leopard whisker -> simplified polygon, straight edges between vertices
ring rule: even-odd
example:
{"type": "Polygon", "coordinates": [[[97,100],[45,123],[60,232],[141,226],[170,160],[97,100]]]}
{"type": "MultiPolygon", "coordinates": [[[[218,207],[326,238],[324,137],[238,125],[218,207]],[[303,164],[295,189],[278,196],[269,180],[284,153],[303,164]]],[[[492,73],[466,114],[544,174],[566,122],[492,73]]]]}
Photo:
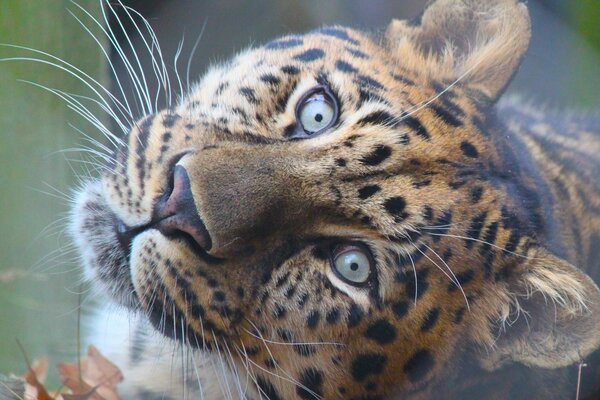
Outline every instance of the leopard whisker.
{"type": "MultiPolygon", "coordinates": [[[[108,102],[100,92],[101,91],[105,92],[108,97],[113,101],[117,101],[112,94],[105,87],[92,77],[71,64],[57,57],[45,52],[24,46],[5,44],[0,43],[0,46],[14,48],[39,54],[64,64],[64,65],[51,61],[40,58],[20,56],[4,58],[0,59],[0,62],[23,61],[47,65],[65,72],[79,81],[96,95],[106,107],[110,109],[110,106],[108,102]]],[[[120,140],[111,133],[109,135],[111,140],[120,140]]]]}
{"type": "MultiPolygon", "coordinates": [[[[72,16],[83,28],[96,43],[101,52],[102,52],[116,83],[121,96],[121,98],[124,104],[120,107],[118,109],[121,115],[131,124],[133,124],[134,120],[133,112],[126,95],[120,78],[116,71],[113,61],[104,47],[96,36],[92,33],[90,28],[76,15],[71,10],[67,10],[72,16]]],[[[102,24],[83,7],[72,0],[71,3],[80,9],[104,34],[108,38],[109,36],[103,24],[102,24]]],[[[127,130],[121,120],[117,118],[116,121],[126,133],[127,130]]]]}
{"type": "Polygon", "coordinates": [[[138,33],[151,59],[151,64],[159,85],[155,99],[155,110],[158,110],[158,99],[160,91],[160,86],[162,85],[165,95],[167,104],[166,105],[169,109],[171,106],[170,98],[171,94],[171,86],[168,71],[158,39],[153,29],[146,19],[137,11],[123,4],[121,0],[119,0],[119,4],[125,11],[138,33]],[[138,24],[133,17],[132,14],[138,17],[144,25],[151,40],[151,46],[147,41],[138,24]],[[159,58],[158,61],[153,50],[156,49],[159,58]]]}
{"type": "Polygon", "coordinates": [[[283,342],[266,339],[257,335],[246,329],[244,329],[249,335],[253,337],[261,340],[266,343],[278,345],[289,346],[313,345],[322,345],[345,346],[345,344],[336,342],[283,342]]]}
{"type": "Polygon", "coordinates": [[[187,62],[186,69],[186,93],[189,94],[190,92],[190,74],[191,66],[193,59],[204,33],[207,23],[208,18],[206,16],[205,18],[200,31],[192,48],[187,62]]]}
{"type": "Polygon", "coordinates": [[[228,383],[227,378],[227,373],[225,365],[225,360],[223,357],[222,352],[219,345],[214,331],[211,332],[217,353],[219,364],[220,371],[222,375],[222,379],[219,380],[222,391],[225,393],[228,399],[233,399],[228,383]],[[226,382],[222,382],[223,379],[226,382]]]}
{"type": "Polygon", "coordinates": [[[242,390],[240,378],[238,369],[232,353],[226,341],[223,342],[223,343],[227,352],[228,358],[229,370],[232,372],[234,380],[234,384],[238,394],[242,394],[242,390]]]}
{"type": "Polygon", "coordinates": [[[270,371],[262,367],[253,361],[249,360],[253,365],[257,367],[264,372],[266,372],[276,377],[285,381],[293,383],[294,385],[303,389],[308,393],[317,399],[321,398],[320,396],[297,380],[290,374],[281,367],[274,357],[268,345],[269,341],[265,338],[255,324],[251,320],[246,319],[253,327],[259,335],[258,339],[261,340],[266,350],[269,354],[277,369],[283,373],[285,377],[270,371]]]}
{"type": "Polygon", "coordinates": [[[507,250],[504,248],[484,240],[458,235],[448,234],[428,233],[429,235],[434,236],[445,237],[464,240],[469,240],[478,243],[484,244],[508,254],[525,259],[530,260],[536,259],[534,257],[528,256],[525,254],[521,254],[511,251],[507,250]]]}
{"type": "Polygon", "coordinates": [[[184,97],[184,91],[182,82],[181,77],[179,73],[178,66],[178,61],[182,51],[184,43],[184,39],[183,37],[181,41],[180,41],[175,54],[173,62],[174,72],[175,70],[175,76],[179,89],[178,103],[182,101],[184,97]]]}
{"type": "Polygon", "coordinates": [[[414,247],[425,257],[431,262],[459,288],[464,298],[467,307],[470,311],[470,307],[468,299],[460,283],[451,269],[441,256],[430,247],[425,244],[423,244],[427,249],[431,251],[435,254],[437,258],[439,258],[446,267],[448,269],[449,273],[448,273],[433,260],[424,252],[417,246],[413,242],[414,247]]]}
{"type": "MultiPolygon", "coordinates": [[[[71,94],[57,89],[51,88],[35,82],[24,80],[18,80],[18,81],[29,84],[47,91],[62,99],[67,104],[68,108],[74,111],[102,133],[115,147],[124,144],[123,141],[109,131],[106,127],[96,116],[71,94]]],[[[106,107],[102,103],[95,100],[100,107],[107,111],[106,107]]],[[[88,97],[82,96],[87,99],[94,101],[88,97]]],[[[96,140],[95,143],[100,144],[96,140]]],[[[118,121],[114,115],[115,120],[118,121]]],[[[106,149],[108,154],[108,149],[106,149]]]]}
{"type": "Polygon", "coordinates": [[[132,52],[137,68],[133,65],[125,54],[125,51],[116,38],[115,33],[110,27],[111,26],[104,6],[101,10],[105,25],[109,27],[108,31],[110,41],[119,55],[125,66],[139,101],[138,104],[141,107],[142,115],[152,114],[154,110],[151,103],[148,86],[141,62],[134,46],[121,20],[110,1],[104,1],[105,4],[112,14],[120,28],[132,52]]]}

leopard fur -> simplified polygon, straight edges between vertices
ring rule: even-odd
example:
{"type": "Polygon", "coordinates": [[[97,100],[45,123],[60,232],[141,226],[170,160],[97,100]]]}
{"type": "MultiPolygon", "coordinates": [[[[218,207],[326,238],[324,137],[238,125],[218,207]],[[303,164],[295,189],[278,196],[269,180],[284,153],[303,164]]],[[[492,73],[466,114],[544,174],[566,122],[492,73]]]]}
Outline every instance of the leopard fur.
{"type": "MultiPolygon", "coordinates": [[[[436,0],[415,21],[392,21],[384,33],[376,35],[338,26],[287,36],[241,54],[211,69],[176,107],[146,116],[133,125],[100,178],[86,183],[73,209],[72,228],[88,277],[116,302],[135,311],[134,333],[101,335],[119,345],[111,350],[124,356],[122,367],[131,374],[127,398],[283,399],[574,398],[573,369],[600,346],[600,293],[592,278],[600,279],[597,248],[600,244],[599,119],[550,115],[516,99],[499,100],[529,47],[530,23],[526,6],[515,0],[436,0]],[[330,126],[312,136],[299,124],[298,107],[315,88],[336,105],[338,114],[330,126]],[[357,286],[340,277],[334,267],[340,246],[366,255],[370,261],[369,278],[357,286]],[[170,343],[175,354],[159,351],[170,343]]],[[[596,391],[593,378],[583,393],[596,391]]]]}

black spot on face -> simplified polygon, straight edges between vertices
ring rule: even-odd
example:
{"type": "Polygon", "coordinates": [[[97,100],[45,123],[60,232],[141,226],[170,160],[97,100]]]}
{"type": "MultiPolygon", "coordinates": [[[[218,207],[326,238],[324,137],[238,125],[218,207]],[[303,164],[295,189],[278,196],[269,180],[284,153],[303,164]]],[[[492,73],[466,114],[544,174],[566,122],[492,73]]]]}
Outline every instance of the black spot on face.
{"type": "Polygon", "coordinates": [[[243,288],[244,287],[238,287],[236,291],[238,296],[241,298],[244,298],[245,294],[245,292],[243,288]]]}
{"type": "Polygon", "coordinates": [[[286,65],[288,66],[283,66],[281,69],[282,72],[287,75],[297,75],[300,73],[300,69],[296,67],[291,65],[286,65]]]}
{"type": "Polygon", "coordinates": [[[240,89],[240,94],[241,94],[252,104],[258,104],[258,100],[256,97],[255,92],[252,88],[246,87],[244,87],[240,89]]]}
{"type": "Polygon", "coordinates": [[[298,299],[298,306],[300,309],[304,307],[309,299],[310,297],[311,296],[307,293],[302,293],[298,299]]]}
{"type": "Polygon", "coordinates": [[[300,375],[299,381],[300,385],[296,389],[298,395],[303,399],[311,399],[320,398],[323,393],[322,387],[323,381],[323,375],[321,371],[315,368],[306,368],[300,375]]]}
{"type": "Polygon", "coordinates": [[[219,290],[220,291],[215,291],[213,297],[214,295],[214,300],[218,302],[222,302],[225,301],[226,297],[224,292],[219,290]]]}
{"type": "Polygon", "coordinates": [[[380,164],[388,158],[389,158],[392,153],[392,149],[390,147],[383,145],[378,145],[371,153],[363,157],[360,161],[362,164],[370,166],[375,166],[380,164]]]}
{"type": "Polygon", "coordinates": [[[459,324],[463,321],[464,315],[466,311],[466,307],[462,307],[458,309],[457,309],[455,313],[454,312],[454,317],[453,321],[455,324],[459,324]]]}
{"type": "Polygon", "coordinates": [[[271,42],[266,45],[265,46],[266,49],[278,50],[282,49],[286,49],[299,46],[303,44],[302,40],[298,38],[292,38],[290,39],[284,39],[271,42]]]}
{"type": "Polygon", "coordinates": [[[362,381],[371,375],[379,375],[383,370],[387,361],[387,357],[383,354],[369,353],[359,354],[353,361],[351,368],[353,378],[358,381],[362,381]]]}
{"type": "Polygon", "coordinates": [[[434,308],[430,310],[429,310],[421,326],[421,332],[426,332],[430,330],[434,327],[438,320],[440,312],[440,308],[434,308]]]}
{"type": "Polygon", "coordinates": [[[365,333],[365,336],[370,339],[373,340],[382,345],[390,343],[395,340],[397,335],[395,327],[388,322],[388,321],[384,319],[380,319],[368,327],[365,333]]]}
{"type": "Polygon", "coordinates": [[[425,206],[423,209],[423,218],[427,221],[431,221],[433,218],[433,210],[431,206],[425,206]]]}
{"type": "Polygon", "coordinates": [[[463,123],[456,115],[445,108],[434,104],[430,104],[429,107],[434,111],[438,118],[439,118],[445,123],[453,127],[459,127],[463,125],[463,123]]]}
{"type": "MultiPolygon", "coordinates": [[[[468,269],[468,270],[458,273],[455,274],[456,278],[460,284],[462,286],[461,287],[469,283],[474,279],[475,275],[475,271],[471,269],[468,269]]],[[[448,290],[452,292],[458,290],[458,286],[453,282],[451,282],[448,286],[448,290]]],[[[445,261],[449,261],[446,258],[445,261]]]]}
{"type": "Polygon", "coordinates": [[[467,249],[471,249],[479,238],[479,237],[484,226],[485,220],[487,216],[487,212],[482,212],[475,217],[472,221],[466,233],[466,237],[470,239],[465,239],[465,246],[467,249]]]}
{"type": "Polygon", "coordinates": [[[404,198],[400,196],[396,196],[398,197],[394,197],[386,199],[383,205],[386,211],[394,218],[395,222],[400,222],[404,220],[409,215],[405,211],[406,206],[406,202],[404,198]]]}
{"type": "Polygon", "coordinates": [[[363,312],[360,308],[356,303],[352,303],[349,310],[348,319],[348,328],[352,328],[358,325],[362,319],[364,314],[363,313],[363,312]]]}
{"type": "Polygon", "coordinates": [[[429,351],[425,350],[419,350],[407,361],[403,368],[409,379],[412,383],[416,383],[422,380],[430,371],[435,365],[435,361],[433,357],[429,351]]]}
{"type": "MultiPolygon", "coordinates": [[[[427,279],[429,274],[429,269],[425,269],[421,270],[418,270],[416,274],[409,272],[405,275],[403,275],[406,287],[406,292],[407,296],[414,297],[417,299],[421,298],[426,292],[429,288],[429,283],[427,279]]],[[[417,263],[416,262],[415,256],[413,256],[413,262],[417,263]]],[[[422,253],[418,253],[419,257],[423,257],[422,253]]]]}
{"type": "Polygon", "coordinates": [[[265,74],[260,77],[260,80],[271,85],[276,86],[281,82],[279,78],[272,74],[265,74]]]}
{"type": "Polygon", "coordinates": [[[325,52],[321,49],[315,48],[307,50],[306,51],[293,57],[296,60],[303,62],[311,62],[322,58],[325,56],[325,52]]]}
{"type": "Polygon", "coordinates": [[[411,116],[403,116],[400,121],[406,125],[420,137],[426,140],[430,140],[430,135],[426,128],[423,126],[419,120],[411,116]]]}
{"type": "Polygon", "coordinates": [[[340,167],[345,167],[347,165],[347,161],[346,160],[342,158],[339,158],[335,160],[336,165],[340,167]]]}
{"type": "Polygon", "coordinates": [[[356,73],[357,69],[350,64],[344,61],[340,60],[339,59],[336,63],[336,69],[342,72],[349,73],[356,73]]]}
{"type": "Polygon", "coordinates": [[[286,311],[288,310],[281,305],[277,304],[274,309],[273,312],[273,316],[276,318],[282,318],[286,315],[286,311]]]}
{"type": "Polygon", "coordinates": [[[484,189],[480,186],[476,186],[471,189],[470,195],[470,199],[472,204],[476,204],[481,200],[483,193],[484,189]]]}
{"type": "Polygon", "coordinates": [[[480,155],[479,154],[475,146],[469,142],[467,141],[463,141],[460,146],[461,150],[466,157],[472,158],[476,158],[480,155]]]}
{"type": "Polygon", "coordinates": [[[397,125],[396,120],[392,115],[387,112],[383,111],[375,111],[360,119],[356,124],[357,126],[374,125],[380,125],[394,127],[397,125]]]}
{"type": "Polygon", "coordinates": [[[369,87],[374,89],[381,90],[385,89],[383,85],[379,82],[373,78],[365,75],[360,75],[357,77],[358,83],[361,87],[369,87]]]}
{"type": "Polygon", "coordinates": [[[316,32],[321,34],[334,37],[344,41],[348,42],[353,45],[358,45],[361,43],[356,40],[351,38],[346,31],[342,29],[326,27],[316,30],[316,32]]]}
{"type": "Polygon", "coordinates": [[[172,128],[178,119],[180,119],[180,117],[178,115],[174,114],[165,114],[163,118],[163,126],[166,128],[172,128]]]}
{"type": "Polygon", "coordinates": [[[314,310],[310,312],[306,322],[307,327],[311,329],[312,329],[316,328],[320,320],[320,314],[318,310],[314,310]]]}
{"type": "MultiPolygon", "coordinates": [[[[514,252],[516,249],[518,245],[521,238],[521,234],[517,228],[516,228],[511,231],[511,234],[505,246],[505,250],[508,252],[514,252]]],[[[598,260],[600,260],[600,257],[598,257],[598,260]]],[[[591,265],[593,264],[589,264],[587,265],[591,265]]]]}
{"type": "Polygon", "coordinates": [[[447,234],[451,227],[453,216],[453,211],[449,210],[443,213],[437,220],[435,223],[436,227],[435,235],[433,237],[434,242],[438,242],[443,235],[447,234]]]}
{"type": "Polygon", "coordinates": [[[415,84],[415,82],[411,80],[404,76],[397,74],[392,74],[392,78],[397,81],[400,82],[401,82],[407,85],[414,86],[415,84]]]}
{"type": "Polygon", "coordinates": [[[357,58],[362,59],[369,59],[369,55],[359,50],[348,47],[347,46],[346,50],[348,53],[357,58]]]}
{"type": "Polygon", "coordinates": [[[260,376],[257,376],[256,381],[257,385],[259,386],[260,390],[268,399],[273,400],[283,400],[283,399],[279,394],[273,385],[267,380],[260,376]]]}
{"type": "Polygon", "coordinates": [[[393,311],[397,318],[401,319],[402,318],[408,313],[409,305],[406,301],[398,301],[400,302],[396,302],[393,306],[393,311]]]}
{"type": "Polygon", "coordinates": [[[377,185],[367,185],[358,190],[359,198],[363,200],[368,199],[381,190],[381,188],[377,185]]]}
{"type": "Polygon", "coordinates": [[[326,318],[327,323],[331,324],[335,324],[339,319],[340,315],[339,309],[335,308],[333,308],[327,313],[326,318]]]}

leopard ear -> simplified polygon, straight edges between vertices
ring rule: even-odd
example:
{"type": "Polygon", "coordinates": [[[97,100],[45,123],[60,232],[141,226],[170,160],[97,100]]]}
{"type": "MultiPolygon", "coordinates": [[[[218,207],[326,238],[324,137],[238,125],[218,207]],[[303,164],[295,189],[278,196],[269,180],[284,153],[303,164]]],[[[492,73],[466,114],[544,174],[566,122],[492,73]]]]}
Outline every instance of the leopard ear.
{"type": "Polygon", "coordinates": [[[492,332],[494,339],[493,343],[482,355],[483,366],[489,369],[495,369],[507,362],[517,362],[530,366],[546,368],[559,368],[578,362],[600,347],[600,292],[597,286],[586,274],[567,262],[551,254],[543,248],[533,248],[528,253],[528,257],[517,267],[520,272],[515,274],[506,282],[503,295],[504,303],[495,316],[491,316],[490,321],[495,328],[492,332]]]}
{"type": "Polygon", "coordinates": [[[397,58],[400,65],[406,65],[410,70],[427,73],[429,78],[445,81],[459,80],[482,91],[494,101],[498,98],[510,81],[528,48],[531,34],[530,21],[526,6],[516,0],[434,0],[419,18],[411,21],[393,20],[389,25],[385,34],[385,42],[393,56],[397,58]]]}

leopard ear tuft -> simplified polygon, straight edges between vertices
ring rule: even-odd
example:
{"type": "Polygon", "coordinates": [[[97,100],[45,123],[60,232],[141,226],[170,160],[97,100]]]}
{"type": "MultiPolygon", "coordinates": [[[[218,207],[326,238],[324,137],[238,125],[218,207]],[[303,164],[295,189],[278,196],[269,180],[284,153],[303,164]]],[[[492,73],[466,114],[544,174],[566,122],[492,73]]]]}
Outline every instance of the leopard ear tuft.
{"type": "Polygon", "coordinates": [[[431,78],[443,81],[452,80],[459,80],[474,88],[479,89],[493,100],[497,99],[508,84],[518,67],[529,45],[531,32],[529,15],[526,6],[516,0],[436,0],[416,19],[411,21],[395,20],[390,23],[385,35],[385,42],[393,56],[397,58],[399,63],[415,71],[423,71],[431,78]]]}
{"type": "Polygon", "coordinates": [[[551,254],[547,250],[538,247],[530,250],[527,258],[517,267],[519,271],[506,285],[503,293],[504,303],[490,319],[497,330],[491,349],[482,356],[482,365],[488,369],[495,369],[508,361],[517,362],[530,366],[546,368],[559,368],[578,362],[600,347],[600,291],[594,282],[585,274],[569,263],[551,254]]]}

